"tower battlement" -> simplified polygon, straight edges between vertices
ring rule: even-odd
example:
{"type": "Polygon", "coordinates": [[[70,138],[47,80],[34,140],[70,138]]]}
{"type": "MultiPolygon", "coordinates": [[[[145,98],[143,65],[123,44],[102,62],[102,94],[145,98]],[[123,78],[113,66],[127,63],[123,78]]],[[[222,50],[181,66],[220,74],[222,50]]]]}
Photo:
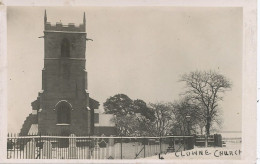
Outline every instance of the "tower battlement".
{"type": "Polygon", "coordinates": [[[73,23],[69,23],[68,25],[64,25],[60,22],[58,22],[54,25],[53,26],[50,22],[46,22],[45,25],[44,30],[47,31],[67,31],[80,32],[84,32],[86,31],[85,29],[85,25],[83,24],[78,25],[80,26],[75,26],[75,24],[73,23]]]}
{"type": "Polygon", "coordinates": [[[49,22],[47,22],[47,14],[45,9],[44,24],[44,31],[61,31],[78,32],[86,32],[86,22],[85,13],[84,11],[83,19],[83,23],[81,24],[78,25],[80,26],[75,26],[75,24],[74,23],[70,23],[67,25],[63,25],[62,22],[58,22],[54,25],[53,25],[49,22]]]}

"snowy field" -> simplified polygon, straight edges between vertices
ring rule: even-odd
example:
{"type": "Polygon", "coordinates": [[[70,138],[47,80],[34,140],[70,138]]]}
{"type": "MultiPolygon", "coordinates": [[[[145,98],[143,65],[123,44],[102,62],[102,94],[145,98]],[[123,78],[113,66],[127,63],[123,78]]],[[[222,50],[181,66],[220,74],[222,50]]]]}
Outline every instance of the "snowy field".
{"type": "MultiPolygon", "coordinates": [[[[163,154],[160,156],[167,160],[168,159],[175,159],[173,160],[182,159],[215,159],[226,160],[230,159],[234,160],[234,159],[238,160],[241,159],[241,143],[228,143],[227,142],[226,147],[210,147],[206,148],[202,147],[195,147],[194,149],[185,151],[176,152],[172,153],[163,154]]],[[[156,156],[155,156],[144,158],[147,159],[158,159],[158,155],[156,156]]]]}

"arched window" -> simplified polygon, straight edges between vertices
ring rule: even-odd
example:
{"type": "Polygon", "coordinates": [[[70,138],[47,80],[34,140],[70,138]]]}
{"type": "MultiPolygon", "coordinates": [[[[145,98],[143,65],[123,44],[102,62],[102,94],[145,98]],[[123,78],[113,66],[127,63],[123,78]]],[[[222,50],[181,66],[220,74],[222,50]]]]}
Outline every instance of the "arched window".
{"type": "Polygon", "coordinates": [[[56,107],[57,115],[57,124],[70,124],[71,120],[70,118],[71,114],[71,109],[72,109],[70,104],[66,101],[61,101],[56,105],[55,109],[56,107]]]}
{"type": "Polygon", "coordinates": [[[69,57],[70,55],[70,44],[68,39],[64,38],[62,41],[61,46],[61,57],[69,57]]]}

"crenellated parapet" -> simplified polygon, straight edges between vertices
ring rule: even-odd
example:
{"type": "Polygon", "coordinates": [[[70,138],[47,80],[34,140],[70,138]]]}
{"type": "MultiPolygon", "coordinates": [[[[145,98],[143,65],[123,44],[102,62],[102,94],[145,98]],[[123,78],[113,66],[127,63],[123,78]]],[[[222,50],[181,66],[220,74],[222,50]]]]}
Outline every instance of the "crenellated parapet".
{"type": "Polygon", "coordinates": [[[64,25],[60,22],[57,22],[56,25],[52,25],[50,22],[46,22],[45,26],[44,30],[45,28],[45,31],[67,31],[74,32],[72,31],[79,32],[84,32],[86,31],[85,29],[85,25],[83,24],[78,25],[80,26],[75,26],[75,24],[73,23],[69,23],[68,25],[64,25]]]}
{"type": "Polygon", "coordinates": [[[49,22],[47,22],[47,14],[45,9],[44,24],[44,31],[62,31],[67,32],[65,31],[76,32],[86,32],[86,19],[85,14],[84,12],[83,19],[83,24],[79,24],[77,27],[74,23],[70,23],[67,25],[63,25],[62,22],[58,22],[54,25],[49,22]]]}

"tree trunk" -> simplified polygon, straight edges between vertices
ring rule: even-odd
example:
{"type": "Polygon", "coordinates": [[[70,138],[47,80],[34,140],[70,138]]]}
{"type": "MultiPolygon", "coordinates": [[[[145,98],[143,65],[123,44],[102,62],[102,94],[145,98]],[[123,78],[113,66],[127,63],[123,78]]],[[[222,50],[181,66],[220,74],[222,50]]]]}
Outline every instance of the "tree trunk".
{"type": "Polygon", "coordinates": [[[210,135],[210,124],[207,120],[206,130],[206,134],[209,135],[210,135]]]}
{"type": "Polygon", "coordinates": [[[210,121],[211,119],[208,115],[207,119],[206,128],[206,138],[205,147],[208,147],[208,138],[210,134],[210,121]]]}

